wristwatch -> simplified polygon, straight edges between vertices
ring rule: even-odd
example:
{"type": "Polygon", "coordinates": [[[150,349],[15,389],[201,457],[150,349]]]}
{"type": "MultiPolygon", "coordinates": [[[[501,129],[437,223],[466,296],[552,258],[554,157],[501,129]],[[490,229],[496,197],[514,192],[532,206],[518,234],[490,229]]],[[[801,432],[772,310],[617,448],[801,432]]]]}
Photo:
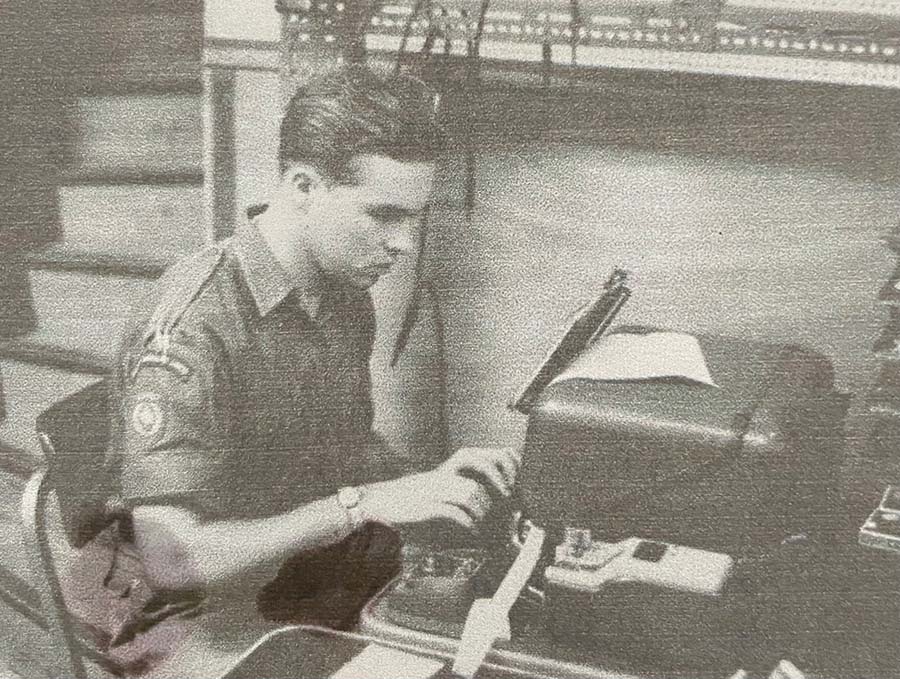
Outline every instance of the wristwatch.
{"type": "Polygon", "coordinates": [[[364,526],[365,519],[359,505],[362,501],[363,493],[359,487],[354,487],[348,486],[339,489],[337,495],[337,501],[345,510],[347,514],[351,528],[351,533],[364,526]]]}

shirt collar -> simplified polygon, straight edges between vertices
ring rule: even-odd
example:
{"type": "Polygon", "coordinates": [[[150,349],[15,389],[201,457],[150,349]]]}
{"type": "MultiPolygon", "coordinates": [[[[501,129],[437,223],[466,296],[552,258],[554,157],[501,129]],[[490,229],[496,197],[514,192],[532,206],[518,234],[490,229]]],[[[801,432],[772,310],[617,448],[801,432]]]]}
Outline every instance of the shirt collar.
{"type": "Polygon", "coordinates": [[[281,303],[296,286],[292,284],[287,274],[254,224],[250,223],[241,227],[235,235],[233,243],[234,250],[241,263],[244,276],[261,318],[265,316],[281,303]]]}

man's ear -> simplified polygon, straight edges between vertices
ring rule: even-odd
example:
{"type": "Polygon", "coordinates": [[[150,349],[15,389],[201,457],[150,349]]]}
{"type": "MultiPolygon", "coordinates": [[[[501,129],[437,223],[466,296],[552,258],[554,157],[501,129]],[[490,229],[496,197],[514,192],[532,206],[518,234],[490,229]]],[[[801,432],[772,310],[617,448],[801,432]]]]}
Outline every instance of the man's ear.
{"type": "Polygon", "coordinates": [[[304,206],[321,190],[325,188],[325,184],[321,175],[312,167],[296,164],[288,167],[284,172],[282,178],[282,186],[287,191],[294,202],[299,206],[304,206]]]}

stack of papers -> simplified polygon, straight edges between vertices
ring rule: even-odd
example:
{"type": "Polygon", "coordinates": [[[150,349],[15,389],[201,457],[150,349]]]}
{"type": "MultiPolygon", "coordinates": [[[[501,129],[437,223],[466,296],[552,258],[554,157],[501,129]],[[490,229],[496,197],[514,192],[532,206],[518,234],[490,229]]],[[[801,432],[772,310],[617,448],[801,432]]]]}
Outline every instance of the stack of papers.
{"type": "Polygon", "coordinates": [[[582,378],[606,381],[622,381],[647,380],[657,378],[680,378],[715,387],[698,340],[690,334],[667,331],[645,333],[616,333],[603,336],[583,352],[561,373],[550,384],[567,379],[582,378]]]}

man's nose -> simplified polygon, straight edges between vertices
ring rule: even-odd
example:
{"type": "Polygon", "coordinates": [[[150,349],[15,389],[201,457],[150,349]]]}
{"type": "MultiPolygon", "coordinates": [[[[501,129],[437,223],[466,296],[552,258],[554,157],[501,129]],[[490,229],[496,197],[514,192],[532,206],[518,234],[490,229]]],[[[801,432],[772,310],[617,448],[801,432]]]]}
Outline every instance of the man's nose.
{"type": "Polygon", "coordinates": [[[412,251],[414,242],[412,228],[407,226],[402,226],[391,231],[385,242],[385,248],[392,257],[395,258],[408,254],[412,251]]]}

